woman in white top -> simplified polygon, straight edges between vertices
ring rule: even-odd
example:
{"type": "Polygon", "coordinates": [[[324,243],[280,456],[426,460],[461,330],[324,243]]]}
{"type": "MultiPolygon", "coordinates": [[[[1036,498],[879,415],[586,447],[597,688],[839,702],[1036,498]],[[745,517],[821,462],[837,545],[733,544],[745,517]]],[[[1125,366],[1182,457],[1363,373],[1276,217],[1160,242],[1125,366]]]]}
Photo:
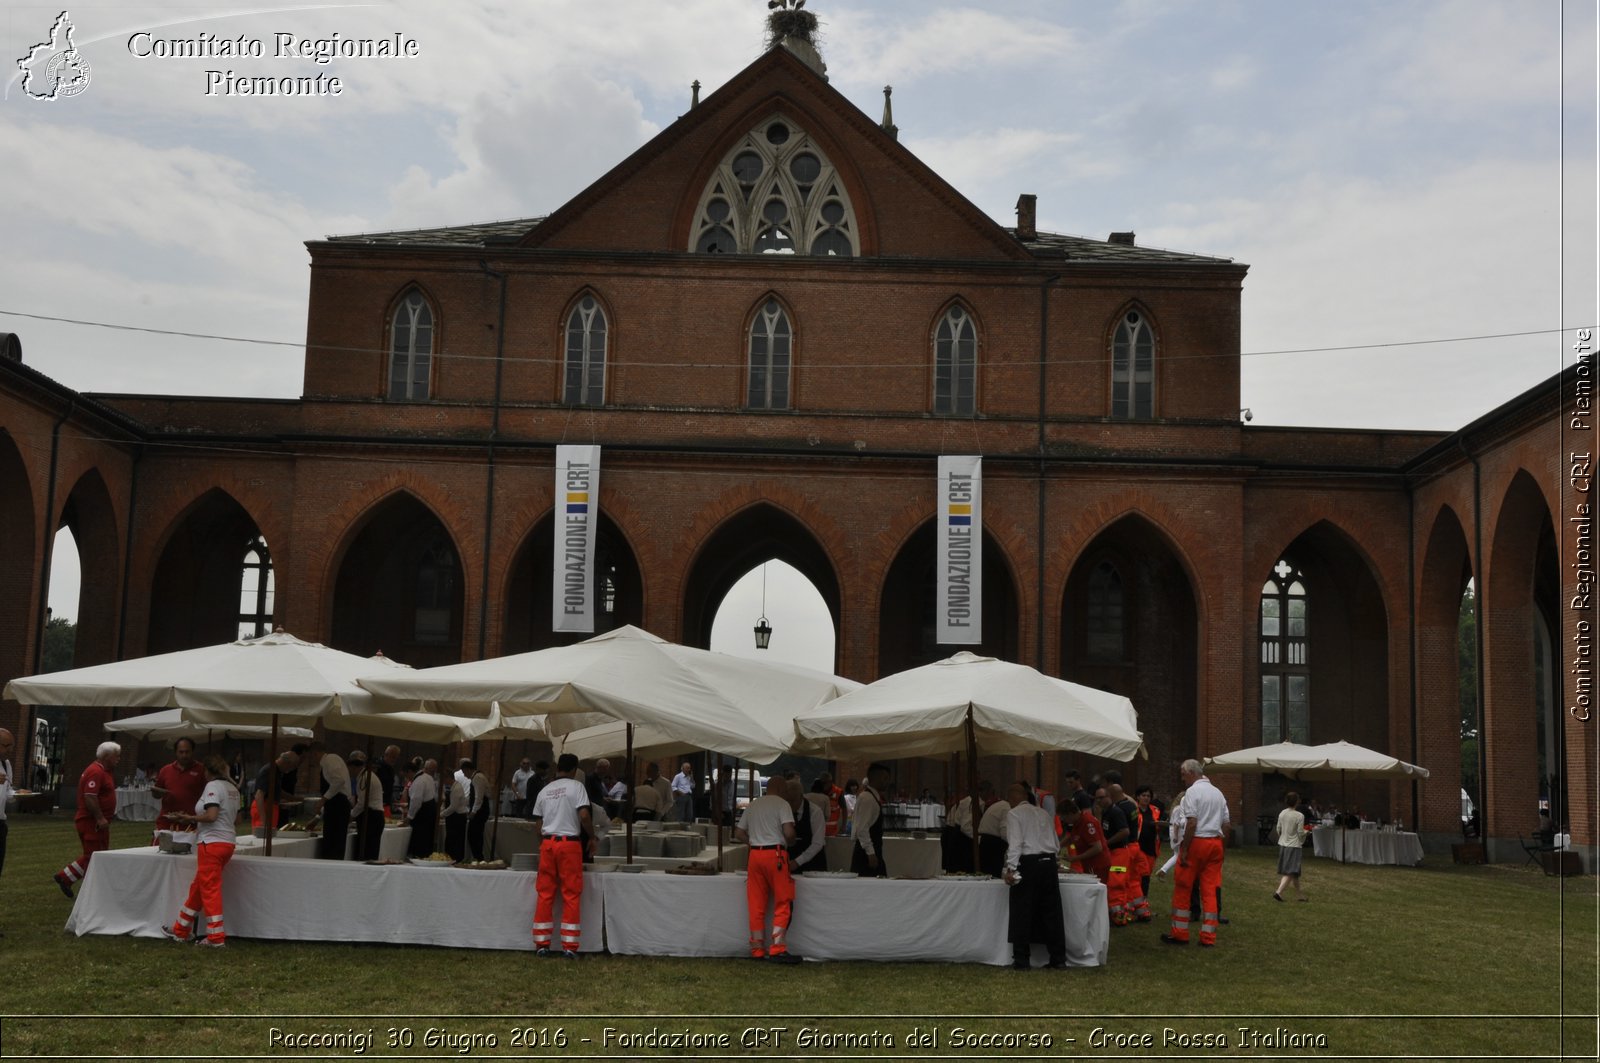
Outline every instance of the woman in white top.
{"type": "Polygon", "coordinates": [[[1296,792],[1290,791],[1285,796],[1286,807],[1281,811],[1277,823],[1280,882],[1274,894],[1274,899],[1281,902],[1284,888],[1292,882],[1299,901],[1306,901],[1300,885],[1304,839],[1304,815],[1298,810],[1299,798],[1296,792]]]}
{"type": "Polygon", "coordinates": [[[234,853],[236,841],[235,822],[241,806],[240,794],[230,777],[229,765],[221,756],[211,755],[205,762],[206,783],[193,813],[172,813],[169,818],[192,824],[196,832],[197,869],[186,899],[173,925],[161,927],[165,935],[179,941],[188,941],[194,932],[198,913],[202,908],[207,914],[206,935],[199,945],[223,948],[226,939],[223,915],[222,883],[223,871],[234,853]]]}

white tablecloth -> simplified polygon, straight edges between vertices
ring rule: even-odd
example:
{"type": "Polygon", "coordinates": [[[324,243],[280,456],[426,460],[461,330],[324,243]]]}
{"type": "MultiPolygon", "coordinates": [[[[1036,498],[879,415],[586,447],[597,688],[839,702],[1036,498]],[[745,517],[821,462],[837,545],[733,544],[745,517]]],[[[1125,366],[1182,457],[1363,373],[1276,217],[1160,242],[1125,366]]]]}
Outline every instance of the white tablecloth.
{"type": "MultiPolygon", "coordinates": [[[[1008,886],[996,880],[907,881],[803,876],[796,880],[796,903],[787,942],[792,950],[808,959],[958,962],[1009,965],[1013,956],[1007,940],[1008,886]]],[[[749,955],[744,875],[682,876],[648,873],[605,875],[605,923],[608,948],[616,954],[741,957],[749,955]]],[[[1093,878],[1061,880],[1069,963],[1076,966],[1104,966],[1108,952],[1109,924],[1105,887],[1093,878]]],[[[1034,946],[1036,962],[1044,958],[1043,946],[1034,946]]]]}
{"type": "MultiPolygon", "coordinates": [[[[882,854],[887,863],[890,876],[896,879],[927,879],[937,877],[941,872],[941,845],[938,837],[920,839],[885,834],[882,854]]],[[[827,840],[825,844],[829,870],[850,870],[854,839],[849,837],[834,837],[827,840]]]]}
{"type": "Polygon", "coordinates": [[[1333,826],[1322,826],[1313,830],[1313,849],[1316,856],[1366,864],[1417,865],[1423,860],[1423,851],[1418,834],[1409,832],[1352,831],[1333,826]]]}
{"type": "MultiPolygon", "coordinates": [[[[279,832],[273,838],[272,857],[316,858],[319,839],[311,837],[305,832],[279,832]]],[[[406,859],[411,832],[411,826],[385,827],[380,842],[380,859],[406,859]]],[[[240,836],[237,855],[265,855],[264,840],[248,836],[240,836]]],[[[347,842],[345,856],[346,860],[355,860],[356,835],[351,833],[347,842]]]]}
{"type": "MultiPolygon", "coordinates": [[[[228,935],[246,938],[420,944],[471,948],[532,950],[531,926],[536,898],[534,873],[397,866],[371,866],[359,862],[235,857],[224,870],[224,912],[228,935]]],[[[65,928],[81,936],[92,933],[160,937],[160,925],[175,918],[195,872],[196,857],[168,855],[144,848],[95,853],[65,928]]],[[[598,951],[602,946],[603,901],[599,882],[613,875],[586,875],[583,899],[581,950],[598,951]]]]}
{"type": "Polygon", "coordinates": [[[160,803],[149,787],[125,787],[117,787],[115,816],[117,820],[133,821],[154,821],[159,813],[160,803]]]}

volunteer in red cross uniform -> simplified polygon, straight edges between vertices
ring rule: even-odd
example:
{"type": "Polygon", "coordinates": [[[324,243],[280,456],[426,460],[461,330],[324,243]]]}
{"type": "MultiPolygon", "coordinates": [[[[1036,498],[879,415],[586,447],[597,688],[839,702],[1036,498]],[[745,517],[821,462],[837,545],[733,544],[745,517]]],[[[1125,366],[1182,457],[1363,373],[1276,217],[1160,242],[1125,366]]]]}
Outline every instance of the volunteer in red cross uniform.
{"type": "Polygon", "coordinates": [[[798,963],[800,958],[788,951],[785,939],[791,917],[794,897],[794,884],[790,873],[788,847],[796,838],[794,814],[788,794],[788,781],[776,776],[768,780],[765,795],[752,802],[743,812],[735,830],[735,839],[749,846],[746,889],[751,957],[781,963],[798,963]],[[766,944],[766,910],[770,899],[774,908],[770,949],[766,944]]]}
{"type": "Polygon", "coordinates": [[[589,796],[585,787],[573,778],[579,762],[574,754],[561,754],[557,764],[556,777],[538,792],[530,817],[540,828],[542,835],[537,882],[537,901],[532,930],[534,944],[539,956],[554,956],[551,946],[555,928],[554,911],[556,892],[560,891],[562,899],[562,920],[560,928],[561,956],[576,959],[580,942],[584,847],[579,835],[590,828],[589,796]]]}
{"type": "Polygon", "coordinates": [[[175,744],[175,760],[161,768],[156,775],[152,790],[153,795],[161,800],[161,808],[156,823],[156,831],[175,829],[176,823],[171,817],[171,813],[187,813],[193,810],[205,786],[206,781],[204,767],[194,758],[195,742],[189,738],[179,738],[175,744]]]}
{"type": "Polygon", "coordinates": [[[1225,833],[1232,828],[1225,798],[1203,774],[1203,766],[1197,759],[1183,761],[1179,774],[1187,787],[1183,805],[1188,817],[1181,840],[1177,843],[1171,933],[1161,935],[1164,942],[1177,945],[1187,945],[1192,914],[1191,889],[1198,879],[1201,899],[1200,945],[1208,947],[1215,946],[1218,921],[1218,891],[1221,885],[1225,833]]]}
{"type": "Polygon", "coordinates": [[[79,858],[54,874],[54,881],[69,899],[73,898],[72,885],[84,878],[93,853],[109,848],[109,825],[116,809],[116,785],[113,773],[120,759],[121,747],[116,742],[102,742],[97,749],[96,758],[82,773],[78,785],[77,808],[74,824],[82,844],[82,853],[79,858]]]}
{"type": "Polygon", "coordinates": [[[212,755],[205,763],[205,787],[189,814],[173,812],[180,822],[193,825],[196,835],[197,869],[186,898],[173,925],[162,927],[163,935],[187,943],[196,931],[195,924],[201,909],[207,914],[205,937],[198,943],[203,946],[224,947],[226,939],[223,911],[222,882],[224,869],[234,854],[236,842],[235,822],[241,808],[241,797],[230,778],[228,763],[220,756],[212,755]]]}

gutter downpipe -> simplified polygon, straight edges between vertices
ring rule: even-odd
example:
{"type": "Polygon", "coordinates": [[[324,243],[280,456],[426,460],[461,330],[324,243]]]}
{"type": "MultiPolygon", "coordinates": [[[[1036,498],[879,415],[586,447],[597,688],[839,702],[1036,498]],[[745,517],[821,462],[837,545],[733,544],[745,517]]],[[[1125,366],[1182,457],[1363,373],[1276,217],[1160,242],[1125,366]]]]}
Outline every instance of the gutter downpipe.
{"type": "Polygon", "coordinates": [[[1478,732],[1478,764],[1479,772],[1476,798],[1479,812],[1479,838],[1487,847],[1489,843],[1486,756],[1484,666],[1483,637],[1485,614],[1484,603],[1485,599],[1482,575],[1481,468],[1478,461],[1467,448],[1465,437],[1460,435],[1457,440],[1458,447],[1473,467],[1473,499],[1474,539],[1473,552],[1475,686],[1478,732]]]}
{"type": "MultiPolygon", "coordinates": [[[[1406,492],[1408,503],[1408,613],[1411,636],[1409,640],[1410,662],[1409,675],[1410,759],[1413,764],[1418,762],[1419,736],[1418,732],[1417,679],[1418,660],[1417,643],[1419,633],[1416,610],[1415,500],[1413,486],[1407,481],[1406,492]]],[[[1410,820],[1420,839],[1421,829],[1417,780],[1413,777],[1410,782],[1411,809],[1410,820]]]]}
{"type": "Polygon", "coordinates": [[[485,521],[480,599],[477,659],[482,660],[486,656],[488,611],[492,534],[495,503],[495,482],[496,476],[495,447],[499,432],[504,360],[504,344],[507,292],[507,276],[489,268],[486,260],[480,260],[480,268],[489,276],[499,280],[500,292],[496,333],[495,377],[492,413],[492,422],[487,451],[488,468],[487,473],[485,521]]]}
{"type": "MultiPolygon", "coordinates": [[[[1041,305],[1039,339],[1037,451],[1038,455],[1037,488],[1035,663],[1037,669],[1044,672],[1045,650],[1044,624],[1046,612],[1044,600],[1045,577],[1046,491],[1045,483],[1046,465],[1046,415],[1049,320],[1048,301],[1050,286],[1061,279],[1061,274],[1057,273],[1046,278],[1040,285],[1041,305]]],[[[1035,754],[1035,786],[1042,786],[1043,756],[1042,752],[1035,754]]],[[[974,804],[976,808],[976,791],[972,790],[974,804]]]]}

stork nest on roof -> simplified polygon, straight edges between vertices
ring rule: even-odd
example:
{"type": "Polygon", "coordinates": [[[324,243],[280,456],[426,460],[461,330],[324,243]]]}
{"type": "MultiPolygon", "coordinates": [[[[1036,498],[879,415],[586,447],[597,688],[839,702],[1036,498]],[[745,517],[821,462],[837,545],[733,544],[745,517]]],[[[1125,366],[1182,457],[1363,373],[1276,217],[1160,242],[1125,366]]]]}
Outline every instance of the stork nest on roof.
{"type": "Polygon", "coordinates": [[[787,37],[792,37],[815,45],[814,37],[819,25],[817,17],[809,11],[801,9],[778,9],[771,12],[768,17],[769,47],[774,46],[787,37]]]}

